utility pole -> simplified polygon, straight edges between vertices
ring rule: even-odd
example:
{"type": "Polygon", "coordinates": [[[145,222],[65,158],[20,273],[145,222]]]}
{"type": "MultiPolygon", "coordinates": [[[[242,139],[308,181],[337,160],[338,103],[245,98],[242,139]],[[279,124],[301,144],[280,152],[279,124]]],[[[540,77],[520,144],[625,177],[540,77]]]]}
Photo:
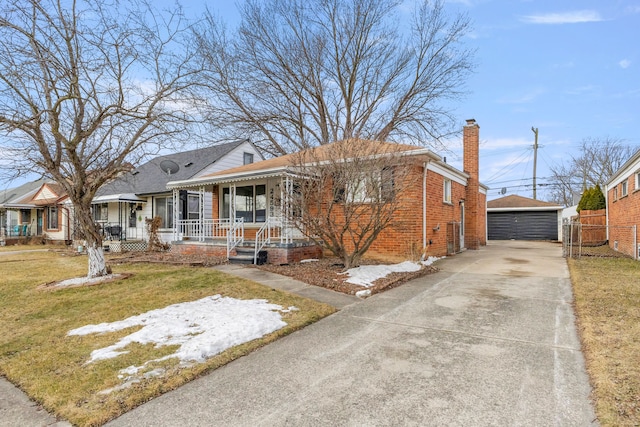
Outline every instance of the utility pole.
{"type": "Polygon", "coordinates": [[[531,127],[533,128],[531,128],[535,135],[535,140],[533,148],[534,148],[533,172],[533,199],[536,200],[537,198],[536,192],[537,188],[536,181],[536,173],[537,161],[538,139],[538,128],[531,127]]]}

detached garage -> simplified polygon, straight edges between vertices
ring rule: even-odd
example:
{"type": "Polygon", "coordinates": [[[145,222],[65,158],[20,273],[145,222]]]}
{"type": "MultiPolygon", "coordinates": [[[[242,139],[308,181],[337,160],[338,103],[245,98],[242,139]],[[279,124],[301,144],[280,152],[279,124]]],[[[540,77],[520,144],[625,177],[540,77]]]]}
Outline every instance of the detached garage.
{"type": "Polygon", "coordinates": [[[487,217],[488,239],[493,240],[561,240],[561,233],[562,207],[553,203],[537,200],[515,195],[512,195],[493,200],[487,202],[487,217]]]}

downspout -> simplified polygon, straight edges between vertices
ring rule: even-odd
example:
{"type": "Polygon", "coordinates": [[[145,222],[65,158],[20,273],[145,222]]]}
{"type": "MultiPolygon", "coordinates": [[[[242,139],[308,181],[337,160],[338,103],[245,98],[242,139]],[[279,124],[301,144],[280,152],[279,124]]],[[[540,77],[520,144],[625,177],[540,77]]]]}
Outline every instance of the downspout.
{"type": "Polygon", "coordinates": [[[424,261],[426,255],[427,241],[427,204],[426,200],[427,196],[426,188],[427,180],[427,166],[429,162],[424,162],[423,167],[423,227],[423,244],[422,246],[423,252],[421,256],[421,260],[424,261]]]}
{"type": "MultiPolygon", "coordinates": [[[[606,206],[605,212],[606,228],[605,226],[607,243],[609,246],[609,202],[608,193],[609,187],[607,184],[605,187],[605,208],[606,206]]],[[[633,249],[635,250],[633,251],[637,253],[637,249],[633,249]]]]}

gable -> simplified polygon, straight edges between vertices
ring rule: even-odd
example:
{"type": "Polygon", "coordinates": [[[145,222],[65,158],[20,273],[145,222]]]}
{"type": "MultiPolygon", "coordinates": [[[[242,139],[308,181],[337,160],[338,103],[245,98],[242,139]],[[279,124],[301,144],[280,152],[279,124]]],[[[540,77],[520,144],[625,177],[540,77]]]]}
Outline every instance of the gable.
{"type": "Polygon", "coordinates": [[[255,146],[248,141],[246,141],[226,154],[214,163],[209,165],[192,178],[197,178],[206,175],[215,173],[240,166],[244,164],[244,153],[252,154],[254,158],[254,163],[264,160],[262,154],[257,150],[255,146]]]}
{"type": "Polygon", "coordinates": [[[58,195],[50,188],[45,184],[34,196],[33,199],[35,201],[44,200],[48,200],[57,199],[58,195]]]}

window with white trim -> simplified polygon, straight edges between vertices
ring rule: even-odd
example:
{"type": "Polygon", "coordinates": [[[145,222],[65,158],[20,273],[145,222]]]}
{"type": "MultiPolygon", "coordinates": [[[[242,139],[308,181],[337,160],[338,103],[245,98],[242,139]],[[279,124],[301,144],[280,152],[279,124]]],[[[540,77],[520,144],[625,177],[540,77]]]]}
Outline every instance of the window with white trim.
{"type": "MultiPolygon", "coordinates": [[[[242,186],[236,187],[235,202],[235,215],[236,219],[243,218],[245,222],[249,223],[254,222],[258,223],[266,221],[266,209],[267,205],[266,184],[242,186]]],[[[222,190],[223,195],[222,200],[222,218],[230,218],[230,188],[225,186],[222,190]]]]}
{"type": "MultiPolygon", "coordinates": [[[[385,167],[379,172],[362,173],[357,181],[348,183],[346,189],[347,201],[355,203],[379,203],[390,202],[393,200],[395,193],[394,171],[392,167],[385,167]]],[[[344,191],[338,191],[339,197],[344,197],[344,191]]],[[[337,194],[334,186],[334,199],[337,194]]]]}
{"type": "Polygon", "coordinates": [[[157,216],[161,218],[161,223],[160,228],[173,228],[173,196],[168,197],[156,197],[154,200],[154,216],[157,216]]]}
{"type": "Polygon", "coordinates": [[[58,228],[58,207],[56,206],[51,206],[47,207],[47,229],[52,230],[57,230],[58,228]]]}
{"type": "Polygon", "coordinates": [[[635,172],[635,180],[634,191],[640,190],[640,170],[635,172]]]}
{"type": "Polygon", "coordinates": [[[451,203],[452,198],[451,189],[451,180],[446,178],[444,178],[443,183],[443,201],[446,203],[451,203]]]}
{"type": "Polygon", "coordinates": [[[251,164],[254,162],[254,154],[245,152],[243,154],[243,163],[244,165],[251,164]]]}
{"type": "Polygon", "coordinates": [[[628,193],[628,184],[627,180],[626,180],[621,183],[621,197],[623,197],[627,195],[628,193]]]}
{"type": "Polygon", "coordinates": [[[104,222],[108,221],[108,203],[98,203],[92,205],[94,221],[99,222],[104,222]]]}
{"type": "Polygon", "coordinates": [[[187,219],[191,220],[192,219],[199,219],[200,215],[200,199],[198,195],[187,195],[187,219]]]}
{"type": "Polygon", "coordinates": [[[618,199],[618,190],[617,186],[613,188],[613,199],[614,201],[618,199]]]}

